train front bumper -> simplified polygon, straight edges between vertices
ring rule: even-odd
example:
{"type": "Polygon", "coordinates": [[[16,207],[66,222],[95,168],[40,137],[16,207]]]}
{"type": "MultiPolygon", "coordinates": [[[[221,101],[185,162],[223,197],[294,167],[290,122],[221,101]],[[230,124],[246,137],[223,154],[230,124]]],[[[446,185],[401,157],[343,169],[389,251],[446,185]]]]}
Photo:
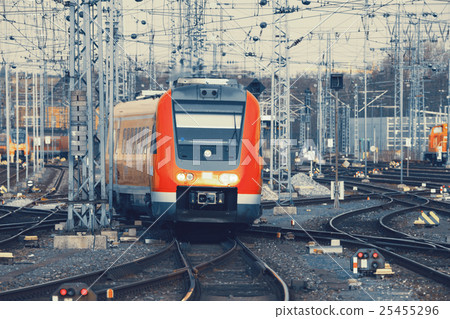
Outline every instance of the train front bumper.
{"type": "Polygon", "coordinates": [[[190,187],[178,186],[176,193],[166,193],[152,192],[152,210],[154,218],[159,218],[166,221],[172,221],[202,223],[229,223],[250,224],[257,218],[261,216],[261,209],[260,202],[261,198],[259,194],[237,194],[237,188],[195,187],[190,187]]]}

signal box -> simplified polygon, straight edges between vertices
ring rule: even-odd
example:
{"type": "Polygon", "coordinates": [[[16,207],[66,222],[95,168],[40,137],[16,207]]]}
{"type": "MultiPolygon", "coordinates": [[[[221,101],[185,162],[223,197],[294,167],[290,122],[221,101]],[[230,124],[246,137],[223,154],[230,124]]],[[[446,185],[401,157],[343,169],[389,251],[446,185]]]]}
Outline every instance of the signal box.
{"type": "Polygon", "coordinates": [[[52,301],[97,301],[97,296],[94,291],[88,288],[89,286],[84,283],[63,283],[52,295],[52,301]]]}
{"type": "Polygon", "coordinates": [[[367,274],[375,272],[378,268],[385,268],[385,259],[376,249],[370,248],[362,248],[357,251],[351,258],[350,263],[351,267],[350,267],[353,273],[358,273],[367,274]]]}

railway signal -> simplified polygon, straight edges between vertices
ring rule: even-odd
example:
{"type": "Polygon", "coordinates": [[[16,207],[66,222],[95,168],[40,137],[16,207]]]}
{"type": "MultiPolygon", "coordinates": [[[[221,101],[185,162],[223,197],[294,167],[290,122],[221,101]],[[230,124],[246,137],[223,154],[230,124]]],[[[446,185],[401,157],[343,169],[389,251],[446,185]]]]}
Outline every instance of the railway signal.
{"type": "Polygon", "coordinates": [[[59,286],[59,287],[52,295],[52,301],[96,301],[97,297],[96,293],[88,288],[88,284],[77,282],[79,283],[65,283],[59,286]]]}
{"type": "Polygon", "coordinates": [[[385,268],[385,259],[376,249],[370,248],[361,248],[352,256],[350,261],[351,269],[355,274],[359,273],[363,274],[367,274],[374,273],[378,269],[385,268]]]}

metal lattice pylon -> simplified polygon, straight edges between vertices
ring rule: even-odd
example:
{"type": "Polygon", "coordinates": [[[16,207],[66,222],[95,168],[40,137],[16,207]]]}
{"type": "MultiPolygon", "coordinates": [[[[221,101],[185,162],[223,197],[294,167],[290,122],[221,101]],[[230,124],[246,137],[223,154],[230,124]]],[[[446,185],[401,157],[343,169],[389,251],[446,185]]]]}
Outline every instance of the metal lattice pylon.
{"type": "Polygon", "coordinates": [[[395,79],[394,102],[395,108],[394,113],[394,117],[393,132],[394,136],[393,149],[397,151],[397,146],[399,142],[397,140],[398,127],[398,123],[400,118],[400,93],[401,89],[400,87],[402,84],[400,80],[400,64],[403,59],[403,55],[401,53],[401,46],[403,45],[400,41],[401,37],[400,14],[400,10],[398,10],[395,19],[395,24],[393,28],[393,32],[391,36],[391,43],[393,44],[394,56],[393,62],[395,71],[395,79]]]}
{"type": "Polygon", "coordinates": [[[359,142],[359,112],[358,91],[358,86],[355,82],[354,87],[355,85],[354,100],[354,156],[360,159],[359,142]]]}
{"type": "Polygon", "coordinates": [[[285,11],[278,9],[286,8],[288,4],[287,0],[277,0],[272,3],[274,8],[273,21],[272,73],[271,106],[271,143],[270,180],[272,188],[278,190],[279,201],[288,201],[292,204],[291,164],[290,143],[291,145],[290,126],[290,92],[289,61],[288,50],[289,40],[287,19],[285,11]]]}
{"type": "MultiPolygon", "coordinates": [[[[109,10],[103,10],[103,1],[86,3],[80,0],[71,0],[69,4],[70,15],[69,55],[70,92],[69,156],[68,215],[66,230],[81,228],[91,230],[108,226],[109,222],[106,209],[107,200],[106,187],[106,172],[105,165],[106,139],[105,119],[108,113],[106,107],[105,73],[104,69],[105,63],[103,44],[106,39],[103,27],[103,14],[113,14],[115,5],[118,5],[118,0],[109,3],[109,10]],[[98,125],[94,124],[98,117],[98,125]],[[96,73],[97,79],[93,78],[96,73]]],[[[115,67],[110,63],[109,68],[115,67]]]]}

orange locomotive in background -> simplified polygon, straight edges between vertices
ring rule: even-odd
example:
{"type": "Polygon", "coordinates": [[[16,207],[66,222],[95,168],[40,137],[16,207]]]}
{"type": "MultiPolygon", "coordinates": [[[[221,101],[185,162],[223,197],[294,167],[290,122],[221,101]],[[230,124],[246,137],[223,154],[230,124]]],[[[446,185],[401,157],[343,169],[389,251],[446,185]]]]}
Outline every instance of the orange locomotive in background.
{"type": "MultiPolygon", "coordinates": [[[[10,146],[9,153],[11,161],[14,162],[16,157],[16,152],[18,149],[19,157],[23,162],[28,155],[29,160],[33,161],[34,139],[30,133],[27,140],[25,133],[25,130],[19,130],[19,143],[16,142],[16,135],[14,131],[10,134],[9,143],[10,146]]],[[[44,147],[43,151],[45,159],[58,156],[67,158],[68,152],[68,136],[66,135],[46,135],[44,139],[44,147]]],[[[6,142],[7,138],[5,133],[0,133],[0,152],[2,160],[6,160],[6,142]]],[[[36,140],[36,146],[38,153],[39,151],[40,140],[39,136],[36,140]]]]}
{"type": "Polygon", "coordinates": [[[432,127],[429,137],[428,152],[426,152],[424,156],[424,160],[430,162],[434,165],[438,165],[439,166],[448,162],[447,154],[448,140],[447,142],[448,134],[448,124],[443,124],[432,127]]]}
{"type": "Polygon", "coordinates": [[[177,222],[249,224],[262,215],[261,211],[262,159],[259,154],[260,132],[260,111],[258,102],[254,96],[229,80],[213,79],[180,79],[177,86],[161,97],[156,113],[154,132],[156,147],[152,147],[153,153],[153,175],[151,179],[151,189],[152,213],[155,218],[177,222]]]}

